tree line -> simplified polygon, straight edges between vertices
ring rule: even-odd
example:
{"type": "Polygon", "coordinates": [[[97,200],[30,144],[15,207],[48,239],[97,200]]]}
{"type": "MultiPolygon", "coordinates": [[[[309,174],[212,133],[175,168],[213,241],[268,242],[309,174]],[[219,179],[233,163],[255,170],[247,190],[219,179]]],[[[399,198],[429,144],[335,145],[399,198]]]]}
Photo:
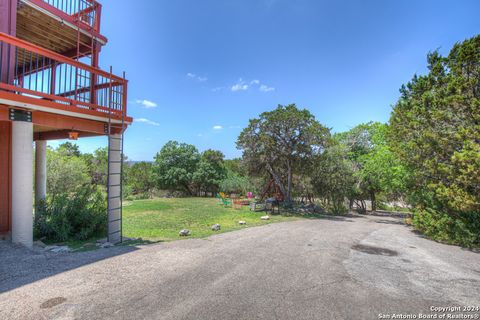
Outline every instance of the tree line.
{"type": "MultiPolygon", "coordinates": [[[[401,87],[399,100],[395,103],[388,123],[371,122],[360,124],[345,132],[334,132],[319,122],[309,110],[298,108],[295,104],[281,105],[250,120],[237,139],[237,148],[243,152],[240,159],[225,159],[223,153],[217,150],[199,151],[195,146],[175,141],[168,142],[158,151],[152,162],[137,162],[132,164],[125,158],[123,194],[125,199],[180,195],[195,196],[209,196],[221,191],[229,193],[245,194],[249,191],[261,194],[268,180],[272,180],[285,197],[285,204],[291,204],[300,199],[313,199],[328,212],[342,213],[354,208],[363,213],[367,210],[367,200],[373,209],[396,209],[395,204],[404,204],[414,213],[412,222],[417,229],[437,240],[469,246],[480,246],[480,35],[455,45],[446,57],[435,51],[427,55],[428,73],[420,76],[414,75],[411,81],[401,87]]],[[[48,151],[48,192],[51,198],[77,189],[84,185],[96,185],[103,193],[106,183],[107,151],[104,147],[90,154],[82,154],[74,144],[67,143],[48,151]]]]}

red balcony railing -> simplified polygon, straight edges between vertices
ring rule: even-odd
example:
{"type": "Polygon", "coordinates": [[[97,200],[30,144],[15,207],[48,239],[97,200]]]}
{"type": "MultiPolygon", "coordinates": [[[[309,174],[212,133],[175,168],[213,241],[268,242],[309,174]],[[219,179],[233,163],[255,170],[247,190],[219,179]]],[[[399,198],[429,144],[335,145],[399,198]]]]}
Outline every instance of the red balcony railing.
{"type": "Polygon", "coordinates": [[[98,33],[100,30],[101,8],[102,8],[101,4],[94,0],[21,0],[24,2],[31,3],[56,15],[66,21],[77,24],[85,29],[92,29],[98,33]]]}
{"type": "Polygon", "coordinates": [[[95,113],[106,117],[110,116],[120,118],[126,116],[127,96],[127,80],[91,66],[69,58],[0,32],[0,92],[15,94],[30,99],[39,99],[50,102],[49,106],[63,108],[74,112],[95,113]]]}

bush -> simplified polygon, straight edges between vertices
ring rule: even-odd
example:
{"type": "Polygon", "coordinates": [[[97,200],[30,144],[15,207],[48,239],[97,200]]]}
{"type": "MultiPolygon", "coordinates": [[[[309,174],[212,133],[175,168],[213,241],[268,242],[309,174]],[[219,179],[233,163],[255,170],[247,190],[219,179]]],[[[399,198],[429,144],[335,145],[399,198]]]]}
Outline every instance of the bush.
{"type": "Polygon", "coordinates": [[[432,209],[426,209],[424,210],[415,212],[412,222],[415,228],[431,238],[440,242],[459,245],[465,247],[480,247],[480,212],[462,213],[456,214],[455,217],[449,215],[432,209]]]}
{"type": "Polygon", "coordinates": [[[58,151],[49,149],[47,152],[47,193],[53,195],[68,192],[72,192],[86,183],[90,183],[91,179],[88,173],[88,168],[84,160],[80,157],[72,155],[66,155],[63,150],[58,151]]]}
{"type": "Polygon", "coordinates": [[[37,211],[37,215],[35,221],[34,231],[37,238],[44,237],[51,241],[83,240],[106,233],[107,224],[107,206],[105,193],[98,186],[84,185],[74,192],[57,194],[53,197],[48,197],[46,203],[40,204],[37,211]]]}

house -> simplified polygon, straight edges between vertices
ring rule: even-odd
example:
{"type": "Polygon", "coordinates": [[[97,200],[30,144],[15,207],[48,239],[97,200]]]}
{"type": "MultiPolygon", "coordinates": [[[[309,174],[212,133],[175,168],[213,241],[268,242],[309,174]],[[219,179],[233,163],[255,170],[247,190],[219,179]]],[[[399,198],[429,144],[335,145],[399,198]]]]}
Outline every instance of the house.
{"type": "Polygon", "coordinates": [[[114,243],[121,241],[121,188],[123,133],[132,120],[127,114],[127,81],[124,76],[113,75],[112,70],[100,70],[99,57],[102,48],[107,42],[107,38],[100,33],[102,5],[94,0],[0,0],[0,236],[11,238],[12,242],[31,247],[33,240],[33,217],[32,212],[35,203],[46,197],[46,141],[54,139],[74,139],[93,136],[107,136],[109,154],[108,175],[108,240],[114,243]]]}

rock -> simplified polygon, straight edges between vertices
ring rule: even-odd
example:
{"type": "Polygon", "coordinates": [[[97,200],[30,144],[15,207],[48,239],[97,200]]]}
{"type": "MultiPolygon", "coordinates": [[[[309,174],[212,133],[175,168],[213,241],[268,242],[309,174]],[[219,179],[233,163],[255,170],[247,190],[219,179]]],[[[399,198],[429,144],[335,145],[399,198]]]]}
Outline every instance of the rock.
{"type": "Polygon", "coordinates": [[[212,231],[219,231],[221,228],[220,224],[215,224],[211,227],[212,231]]]}
{"type": "Polygon", "coordinates": [[[104,242],[106,243],[103,243],[99,246],[102,248],[107,248],[112,247],[115,245],[109,242],[104,242]]]}
{"type": "Polygon", "coordinates": [[[55,246],[55,248],[53,248],[49,251],[53,252],[58,253],[64,253],[69,252],[72,250],[67,246],[55,246]]]}
{"type": "Polygon", "coordinates": [[[246,225],[246,221],[239,221],[238,223],[241,225],[246,225]]]}
{"type": "Polygon", "coordinates": [[[39,246],[37,247],[45,248],[46,246],[47,245],[40,240],[38,240],[33,242],[34,246],[39,246]]]}
{"type": "Polygon", "coordinates": [[[263,216],[262,215],[261,220],[269,220],[270,218],[268,215],[267,216],[263,216]]]}
{"type": "Polygon", "coordinates": [[[95,242],[102,244],[108,242],[108,239],[106,238],[101,238],[103,239],[99,239],[95,242]]]}
{"type": "Polygon", "coordinates": [[[183,229],[179,232],[179,236],[189,236],[190,234],[190,230],[187,229],[183,229]]]}

